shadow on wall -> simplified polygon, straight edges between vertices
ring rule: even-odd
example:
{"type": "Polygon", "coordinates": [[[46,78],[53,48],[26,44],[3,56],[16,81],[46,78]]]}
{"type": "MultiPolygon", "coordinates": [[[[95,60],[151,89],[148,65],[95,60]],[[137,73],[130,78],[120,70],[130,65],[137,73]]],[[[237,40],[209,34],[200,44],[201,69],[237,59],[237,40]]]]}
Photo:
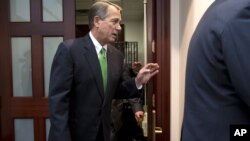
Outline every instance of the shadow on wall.
{"type": "Polygon", "coordinates": [[[185,35],[182,34],[186,32],[184,31],[187,29],[185,29],[187,25],[185,24],[188,24],[190,20],[192,21],[192,19],[189,19],[191,17],[189,16],[194,14],[190,12],[193,12],[192,8],[191,10],[192,6],[192,1],[194,0],[182,0],[184,1],[180,1],[180,30],[179,28],[180,32],[180,35],[183,35],[181,36],[180,37],[180,41],[183,41],[183,38],[185,38],[185,35]]]}

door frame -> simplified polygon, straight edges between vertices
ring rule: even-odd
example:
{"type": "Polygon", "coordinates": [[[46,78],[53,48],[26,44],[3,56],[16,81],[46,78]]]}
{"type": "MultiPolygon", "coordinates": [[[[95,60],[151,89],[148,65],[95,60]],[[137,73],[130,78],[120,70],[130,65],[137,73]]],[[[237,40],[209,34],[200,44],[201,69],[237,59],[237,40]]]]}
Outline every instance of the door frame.
{"type": "MultiPolygon", "coordinates": [[[[9,64],[8,60],[8,54],[5,49],[9,46],[9,41],[8,43],[9,37],[9,31],[8,33],[9,27],[10,25],[5,21],[9,21],[9,19],[7,16],[6,11],[10,10],[5,6],[9,4],[8,3],[6,0],[1,0],[0,3],[0,17],[2,22],[1,23],[0,38],[1,39],[0,42],[1,45],[0,50],[0,67],[5,69],[3,70],[1,70],[0,77],[0,86],[1,94],[0,92],[1,102],[1,115],[0,119],[1,119],[0,123],[1,127],[0,128],[5,127],[5,130],[8,131],[10,130],[10,127],[6,127],[5,124],[6,122],[1,121],[4,119],[3,114],[4,113],[9,113],[10,109],[9,107],[8,107],[4,109],[2,105],[4,105],[11,102],[5,99],[4,98],[4,94],[9,93],[11,83],[8,78],[11,72],[10,71],[8,68],[9,68],[11,64],[9,64]],[[7,71],[6,69],[7,67],[7,71]]],[[[3,135],[3,130],[0,130],[1,131],[0,135],[0,139],[2,139],[3,135]]]]}
{"type": "Polygon", "coordinates": [[[157,62],[160,66],[160,71],[147,86],[147,90],[148,120],[148,141],[170,141],[170,64],[170,32],[170,0],[147,0],[147,35],[148,33],[147,40],[147,58],[148,62],[157,62]],[[162,133],[158,134],[155,133],[155,127],[159,127],[162,129],[162,133]],[[154,117],[153,111],[156,112],[154,117]]]}

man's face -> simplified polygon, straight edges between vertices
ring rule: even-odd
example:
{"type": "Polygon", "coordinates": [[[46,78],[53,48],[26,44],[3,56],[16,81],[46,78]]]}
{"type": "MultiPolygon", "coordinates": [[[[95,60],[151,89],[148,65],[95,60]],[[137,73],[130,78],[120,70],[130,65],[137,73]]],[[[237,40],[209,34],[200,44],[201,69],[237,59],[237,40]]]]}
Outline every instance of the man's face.
{"type": "Polygon", "coordinates": [[[116,7],[110,6],[109,5],[106,18],[103,20],[100,19],[99,21],[99,25],[98,32],[99,41],[101,44],[114,43],[118,37],[118,33],[121,29],[120,23],[121,21],[121,16],[120,11],[115,8],[116,7]]]}

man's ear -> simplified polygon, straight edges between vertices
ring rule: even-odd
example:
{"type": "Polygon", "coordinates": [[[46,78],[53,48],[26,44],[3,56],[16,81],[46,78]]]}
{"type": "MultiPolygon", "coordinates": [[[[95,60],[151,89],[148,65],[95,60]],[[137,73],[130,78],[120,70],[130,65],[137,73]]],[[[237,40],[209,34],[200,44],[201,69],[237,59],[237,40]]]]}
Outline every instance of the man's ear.
{"type": "Polygon", "coordinates": [[[99,16],[95,16],[94,19],[94,26],[99,27],[100,26],[100,22],[101,20],[99,16]]]}

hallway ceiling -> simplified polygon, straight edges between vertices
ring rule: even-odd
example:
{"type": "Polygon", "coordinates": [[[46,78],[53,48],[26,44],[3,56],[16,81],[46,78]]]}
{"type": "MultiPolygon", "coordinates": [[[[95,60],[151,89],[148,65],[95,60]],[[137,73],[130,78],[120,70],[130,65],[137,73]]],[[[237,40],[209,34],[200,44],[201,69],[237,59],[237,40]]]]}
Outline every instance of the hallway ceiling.
{"type": "MultiPolygon", "coordinates": [[[[143,4],[144,0],[109,0],[121,6],[123,10],[122,11],[122,20],[125,21],[131,21],[142,20],[143,18],[144,12],[144,8],[143,4]]],[[[89,9],[95,0],[76,0],[76,16],[81,17],[86,17],[89,9]]]]}

